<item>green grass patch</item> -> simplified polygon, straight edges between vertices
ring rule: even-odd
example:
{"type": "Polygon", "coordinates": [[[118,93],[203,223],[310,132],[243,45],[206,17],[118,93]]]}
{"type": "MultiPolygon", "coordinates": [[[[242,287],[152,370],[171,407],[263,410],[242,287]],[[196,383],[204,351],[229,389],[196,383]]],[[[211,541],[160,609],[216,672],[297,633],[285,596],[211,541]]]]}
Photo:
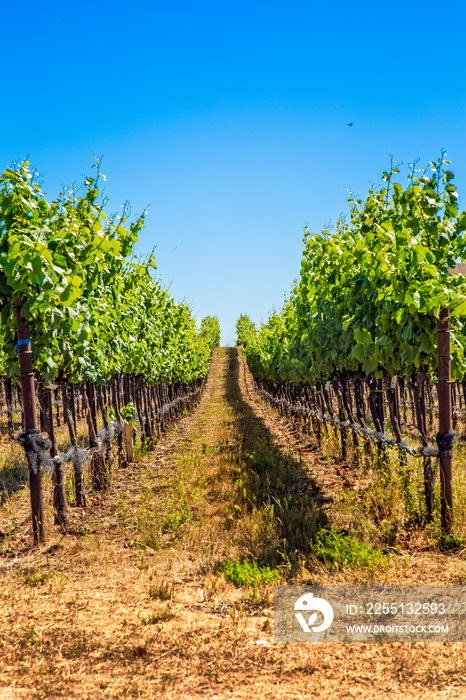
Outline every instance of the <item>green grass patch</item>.
{"type": "Polygon", "coordinates": [[[281,577],[281,572],[276,569],[272,569],[267,566],[259,566],[256,561],[246,559],[238,560],[233,560],[229,559],[224,562],[219,571],[224,575],[226,579],[238,587],[250,587],[254,588],[271,585],[278,582],[281,577]]]}
{"type": "Polygon", "coordinates": [[[327,566],[332,569],[347,567],[353,569],[359,569],[367,567],[374,568],[387,565],[387,557],[382,554],[381,550],[375,548],[362,542],[355,537],[332,527],[332,529],[322,529],[316,534],[314,553],[327,566]]]}

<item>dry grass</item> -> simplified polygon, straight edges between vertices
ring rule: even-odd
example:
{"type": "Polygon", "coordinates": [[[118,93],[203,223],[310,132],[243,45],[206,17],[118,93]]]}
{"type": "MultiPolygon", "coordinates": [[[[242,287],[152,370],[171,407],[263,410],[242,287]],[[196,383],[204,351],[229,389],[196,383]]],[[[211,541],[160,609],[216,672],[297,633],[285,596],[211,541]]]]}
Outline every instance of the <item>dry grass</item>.
{"type": "Polygon", "coordinates": [[[429,548],[409,546],[400,556],[394,555],[385,566],[372,570],[328,569],[313,557],[311,543],[296,526],[299,516],[309,534],[341,517],[335,491],[336,464],[322,470],[320,453],[302,444],[302,439],[257,398],[235,352],[222,349],[215,356],[205,395],[199,408],[159,441],[155,450],[140,463],[114,472],[111,489],[102,496],[93,495],[87,511],[73,509],[67,534],[53,527],[51,509],[47,504],[49,537],[46,547],[32,548],[26,491],[12,493],[0,511],[0,531],[4,533],[0,570],[0,698],[244,698],[422,698],[461,698],[465,696],[466,680],[464,644],[430,644],[274,645],[271,586],[256,589],[237,588],[218,572],[223,562],[247,557],[270,567],[288,580],[339,584],[371,580],[390,583],[465,583],[466,569],[462,552],[448,553],[429,548]]]}

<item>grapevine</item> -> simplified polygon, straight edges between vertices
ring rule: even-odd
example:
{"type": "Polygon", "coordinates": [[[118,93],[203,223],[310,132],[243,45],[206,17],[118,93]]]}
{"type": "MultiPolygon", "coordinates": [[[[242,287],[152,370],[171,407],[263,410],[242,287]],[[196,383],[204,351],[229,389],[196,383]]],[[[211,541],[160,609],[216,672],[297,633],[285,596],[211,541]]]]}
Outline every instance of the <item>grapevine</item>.
{"type": "MultiPolygon", "coordinates": [[[[370,189],[365,200],[350,195],[348,215],[340,217],[334,226],[314,235],[306,227],[301,273],[282,309],[272,314],[256,333],[250,333],[244,345],[244,352],[259,389],[279,401],[295,406],[308,405],[314,422],[318,416],[335,422],[346,430],[357,423],[354,439],[365,430],[379,435],[380,445],[387,447],[392,438],[385,433],[388,426],[401,450],[411,451],[401,436],[399,390],[405,396],[410,392],[414,420],[423,448],[427,518],[432,516],[433,472],[431,457],[436,451],[429,446],[426,405],[434,403],[437,370],[436,327],[442,308],[451,309],[451,331],[452,380],[462,382],[466,372],[463,325],[466,314],[466,281],[462,275],[451,276],[450,271],[465,255],[466,212],[459,212],[453,173],[448,168],[449,162],[443,153],[438,160],[421,169],[415,164],[410,166],[405,187],[400,181],[400,170],[392,161],[389,171],[383,173],[382,187],[370,189]]],[[[342,433],[342,450],[345,457],[348,451],[348,438],[342,433]]]]}
{"type": "Polygon", "coordinates": [[[189,305],[173,300],[155,274],[156,267],[153,254],[141,260],[134,255],[134,248],[145,219],[145,213],[128,223],[129,208],[126,204],[121,215],[107,216],[107,200],[100,189],[105,178],[100,171],[100,160],[95,161],[93,174],[85,179],[82,188],[66,188],[55,201],[48,201],[27,161],[5,170],[0,179],[0,301],[1,321],[0,368],[5,381],[5,394],[10,416],[9,382],[22,378],[25,430],[21,440],[28,458],[35,540],[44,539],[40,473],[43,466],[52,470],[62,509],[57,519],[65,521],[62,463],[66,456],[58,457],[54,441],[50,397],[51,386],[62,388],[65,420],[69,429],[72,449],[68,455],[75,467],[76,504],[85,505],[81,465],[84,458],[91,458],[93,488],[105,488],[109,481],[110,429],[107,410],[111,404],[119,434],[120,462],[123,448],[119,408],[134,403],[140,428],[146,438],[152,440],[159,429],[193,402],[203,387],[213,347],[219,340],[218,319],[213,318],[198,330],[189,305]],[[89,426],[90,453],[78,458],[73,396],[78,391],[89,426]],[[33,371],[37,380],[42,420],[51,440],[51,457],[55,457],[55,463],[45,454],[46,441],[38,435],[33,385],[29,380],[33,371]],[[105,431],[100,444],[97,427],[97,411],[101,414],[105,431]],[[123,378],[125,399],[119,398],[123,378]]]}

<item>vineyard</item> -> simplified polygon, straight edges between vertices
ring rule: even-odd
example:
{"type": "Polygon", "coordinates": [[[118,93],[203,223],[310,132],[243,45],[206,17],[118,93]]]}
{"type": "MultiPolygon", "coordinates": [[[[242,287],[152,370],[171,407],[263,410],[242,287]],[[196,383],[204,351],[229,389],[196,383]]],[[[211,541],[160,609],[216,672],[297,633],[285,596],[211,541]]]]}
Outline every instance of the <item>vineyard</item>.
{"type": "Polygon", "coordinates": [[[152,273],[156,269],[153,255],[138,260],[133,251],[144,222],[144,214],[126,227],[130,207],[124,205],[122,215],[107,217],[100,183],[105,179],[96,160],[93,176],[86,179],[82,187],[65,190],[49,204],[27,162],[4,172],[0,182],[0,302],[2,322],[2,346],[0,352],[0,371],[3,376],[2,399],[8,437],[12,439],[15,429],[14,416],[21,412],[23,432],[17,438],[27,455],[35,543],[45,540],[42,476],[43,471],[53,475],[55,521],[64,526],[68,520],[64,466],[69,461],[73,466],[74,505],[86,506],[83,467],[90,463],[92,489],[103,490],[110,482],[113,436],[118,435],[118,464],[133,461],[133,434],[136,425],[143,444],[151,443],[177,417],[196,403],[203,389],[213,347],[219,343],[219,326],[217,317],[204,318],[198,331],[188,305],[175,302],[152,273]],[[69,431],[69,448],[59,452],[54,428],[62,422],[69,431]],[[77,418],[85,419],[89,430],[87,447],[77,442],[77,418]],[[21,392],[16,381],[21,378],[21,392]]]}
{"type": "MultiPolygon", "coordinates": [[[[237,344],[242,346],[259,394],[307,435],[353,467],[375,472],[374,481],[402,493],[402,504],[377,506],[387,542],[394,542],[401,524],[439,523],[444,536],[451,536],[454,518],[453,491],[462,491],[461,483],[452,482],[452,449],[464,431],[462,420],[466,407],[466,363],[464,325],[466,317],[466,281],[456,266],[465,256],[466,212],[459,212],[453,175],[444,155],[423,169],[410,165],[405,186],[393,160],[380,188],[371,188],[365,200],[350,196],[348,214],[316,236],[306,229],[301,273],[283,307],[258,329],[245,313],[237,321],[237,344]]],[[[52,475],[55,523],[67,525],[71,484],[74,506],[86,506],[84,470],[89,464],[89,486],[96,492],[109,486],[113,461],[122,466],[133,462],[136,437],[141,451],[154,444],[162,432],[201,399],[213,348],[220,344],[220,326],[216,316],[204,317],[198,330],[187,304],[175,302],[155,276],[154,255],[139,259],[133,253],[146,213],[129,222],[130,210],[126,203],[120,215],[108,216],[101,187],[105,180],[98,159],[81,187],[64,188],[58,198],[49,203],[27,161],[4,172],[0,184],[0,300],[2,323],[0,356],[2,428],[5,438],[14,439],[24,448],[28,466],[34,542],[45,541],[42,472],[52,475]],[[56,430],[62,425],[67,431],[57,443],[56,430]]]]}
{"type": "Polygon", "coordinates": [[[406,644],[388,639],[384,643],[308,644],[274,643],[274,584],[387,586],[464,585],[466,528],[466,283],[460,263],[465,258],[466,213],[459,212],[454,178],[444,154],[422,171],[414,164],[404,176],[392,162],[380,188],[371,188],[365,200],[350,196],[350,213],[317,235],[306,228],[301,273],[282,309],[258,327],[245,312],[236,321],[236,347],[220,348],[220,320],[211,314],[197,324],[188,304],[174,300],[157,276],[154,256],[138,257],[134,252],[146,215],[131,218],[129,204],[117,215],[109,215],[99,160],[81,187],[69,187],[50,203],[26,161],[5,171],[0,178],[0,302],[2,317],[0,352],[0,698],[95,698],[278,698],[337,697],[441,700],[464,697],[466,658],[463,643],[430,644],[419,637],[406,644]]]}
{"type": "MultiPolygon", "coordinates": [[[[423,170],[412,165],[405,188],[397,179],[400,170],[392,162],[390,172],[383,172],[383,187],[371,189],[364,201],[351,196],[349,217],[341,217],[334,226],[314,236],[306,229],[301,275],[280,312],[275,313],[258,330],[245,313],[237,321],[237,341],[242,344],[259,393],[297,424],[302,432],[314,435],[320,444],[332,433],[339,444],[337,454],[354,465],[378,470],[379,481],[386,488],[400,488],[405,496],[402,514],[386,505],[378,518],[383,521],[388,542],[396,540],[396,533],[402,522],[430,522],[441,513],[443,530],[449,533],[453,517],[451,463],[455,434],[451,425],[465,432],[461,419],[466,408],[465,379],[466,366],[464,325],[466,310],[466,286],[463,275],[451,273],[465,254],[466,212],[459,213],[452,172],[447,169],[449,162],[442,156],[423,170]],[[438,480],[437,457],[451,470],[438,480]]],[[[461,493],[465,484],[455,485],[461,493]]]]}

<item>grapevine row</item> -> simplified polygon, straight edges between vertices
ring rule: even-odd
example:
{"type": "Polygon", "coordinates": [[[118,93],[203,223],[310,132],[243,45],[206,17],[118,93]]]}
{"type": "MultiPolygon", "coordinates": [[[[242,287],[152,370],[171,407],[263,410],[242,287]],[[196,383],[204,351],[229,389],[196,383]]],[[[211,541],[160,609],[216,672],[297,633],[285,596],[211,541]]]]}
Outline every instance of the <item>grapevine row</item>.
{"type": "MultiPolygon", "coordinates": [[[[1,314],[0,373],[5,379],[6,396],[10,382],[21,378],[24,433],[19,437],[28,459],[35,541],[45,538],[40,471],[53,457],[55,486],[62,489],[61,467],[66,458],[59,455],[54,444],[50,392],[58,387],[62,394],[66,422],[70,431],[71,448],[76,448],[76,427],[71,419],[74,408],[73,392],[81,396],[89,430],[89,445],[94,489],[108,485],[108,465],[98,449],[97,412],[101,414],[104,429],[113,427],[119,436],[119,454],[122,462],[122,424],[137,420],[143,433],[151,440],[168,419],[193,403],[204,385],[213,348],[219,341],[218,318],[206,317],[198,330],[188,305],[174,301],[154,274],[156,268],[153,254],[141,259],[134,256],[134,247],[144,223],[145,213],[129,224],[130,208],[125,204],[120,215],[106,215],[107,200],[101,189],[105,178],[96,159],[93,173],[80,188],[74,186],[63,190],[56,200],[48,201],[28,163],[24,162],[5,170],[0,179],[0,308],[1,314]],[[37,424],[35,395],[37,387],[41,418],[51,442],[49,456],[37,424]],[[136,413],[121,421],[121,412],[136,413]],[[109,407],[115,420],[108,421],[109,407]]],[[[78,505],[85,501],[76,449],[74,455],[75,498],[78,505]]],[[[65,510],[57,507],[57,519],[63,522],[65,510]]]]}
{"type": "MultiPolygon", "coordinates": [[[[305,228],[301,274],[284,306],[257,329],[247,316],[241,316],[237,323],[238,343],[243,344],[248,364],[259,388],[275,401],[285,400],[289,406],[306,407],[318,438],[322,430],[318,422],[337,421],[343,430],[341,438],[343,456],[347,451],[347,430],[349,425],[358,426],[352,437],[356,453],[358,436],[379,433],[379,455],[391,441],[399,445],[404,463],[413,438],[402,434],[403,427],[400,415],[400,391],[412,394],[413,423],[423,450],[425,503],[421,510],[423,517],[432,518],[435,449],[426,451],[433,439],[428,407],[436,402],[437,360],[437,321],[445,307],[451,310],[451,376],[454,381],[463,381],[466,371],[463,324],[466,316],[466,283],[463,275],[452,275],[451,270],[465,255],[466,212],[459,212],[457,191],[444,153],[422,170],[415,163],[409,167],[406,185],[400,183],[400,169],[392,162],[380,188],[371,188],[364,201],[351,194],[349,213],[315,236],[305,228]]],[[[450,434],[438,447],[442,455],[451,453],[454,434],[450,434]]]]}

